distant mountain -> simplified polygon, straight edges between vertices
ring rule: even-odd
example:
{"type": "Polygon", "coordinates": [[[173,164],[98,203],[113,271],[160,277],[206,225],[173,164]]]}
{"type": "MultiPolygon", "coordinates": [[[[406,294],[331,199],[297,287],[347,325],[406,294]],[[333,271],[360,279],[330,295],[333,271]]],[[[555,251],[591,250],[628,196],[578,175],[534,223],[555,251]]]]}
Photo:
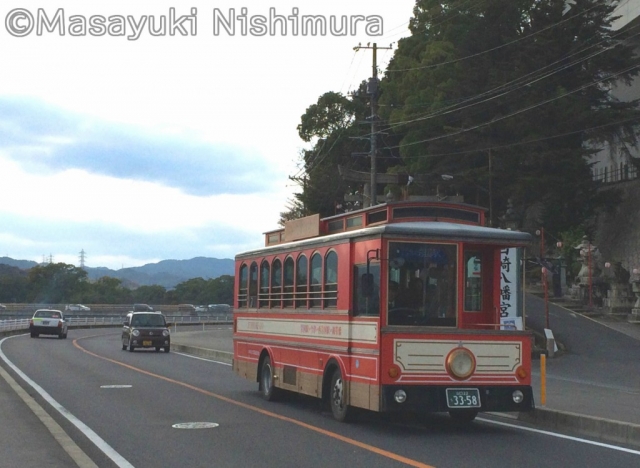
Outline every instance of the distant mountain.
{"type": "Polygon", "coordinates": [[[26,270],[38,265],[38,263],[33,261],[21,260],[15,260],[11,258],[5,256],[0,258],[0,264],[8,265],[11,266],[26,270]]]}
{"type": "MultiPolygon", "coordinates": [[[[121,279],[126,287],[131,287],[147,285],[159,285],[169,289],[184,281],[194,278],[212,279],[224,275],[234,275],[234,259],[221,259],[202,257],[197,257],[189,260],[166,260],[137,267],[126,268],[115,270],[103,267],[84,267],[90,280],[95,280],[105,276],[121,279]]],[[[37,261],[15,260],[8,257],[0,257],[0,263],[26,270],[38,265],[37,261]]]]}

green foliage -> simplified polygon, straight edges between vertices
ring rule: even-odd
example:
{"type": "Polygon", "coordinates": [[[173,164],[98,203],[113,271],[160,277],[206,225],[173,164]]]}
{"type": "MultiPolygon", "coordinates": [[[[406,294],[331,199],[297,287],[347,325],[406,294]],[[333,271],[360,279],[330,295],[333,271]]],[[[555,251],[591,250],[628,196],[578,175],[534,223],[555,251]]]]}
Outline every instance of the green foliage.
{"type": "Polygon", "coordinates": [[[0,265],[0,303],[19,302],[26,296],[28,285],[28,280],[26,272],[16,267],[12,267],[7,265],[0,265]]]}
{"type": "Polygon", "coordinates": [[[136,303],[159,304],[165,303],[166,288],[162,286],[156,285],[152,285],[148,286],[144,285],[139,287],[132,292],[134,301],[132,302],[136,303]]]}
{"type": "Polygon", "coordinates": [[[563,232],[561,232],[559,237],[562,242],[561,255],[565,261],[567,268],[567,277],[571,280],[576,277],[581,267],[579,250],[575,248],[582,243],[582,240],[586,233],[584,229],[580,227],[575,227],[563,232]]]}
{"type": "Polygon", "coordinates": [[[208,305],[206,304],[233,304],[233,299],[234,277],[229,275],[223,275],[217,278],[206,280],[202,278],[194,278],[177,285],[174,291],[169,291],[165,297],[169,304],[187,303],[208,305]]]}
{"type": "Polygon", "coordinates": [[[71,298],[81,296],[85,289],[84,284],[87,280],[87,272],[72,265],[61,263],[52,263],[45,265],[39,265],[30,269],[28,273],[28,283],[26,293],[27,302],[38,303],[60,303],[69,302],[71,298]]]}
{"type": "MultiPolygon", "coordinates": [[[[453,180],[410,187],[415,194],[433,194],[436,190],[462,194],[468,202],[488,206],[490,196],[496,217],[505,211],[510,198],[520,213],[537,204],[543,207],[541,219],[535,221],[554,232],[563,232],[574,226],[585,225],[597,210],[616,202],[612,197],[599,194],[586,159],[601,144],[614,142],[623,154],[635,143],[640,113],[637,102],[618,102],[609,92],[610,86],[628,83],[639,73],[639,60],[620,32],[611,31],[612,14],[619,1],[577,0],[568,5],[564,0],[489,0],[481,2],[462,0],[417,0],[410,26],[411,35],[401,40],[382,80],[379,112],[381,136],[378,141],[382,163],[379,173],[401,165],[410,174],[453,175],[453,180]]],[[[369,128],[355,123],[366,116],[368,98],[363,87],[350,98],[327,92],[303,116],[298,129],[302,140],[314,143],[312,149],[303,152],[303,165],[308,177],[298,198],[309,213],[331,214],[336,201],[353,188],[337,178],[337,164],[369,171],[369,160],[350,157],[350,152],[369,150],[369,142],[344,138],[365,136],[369,128]]]]}
{"type": "MultiPolygon", "coordinates": [[[[301,164],[307,176],[292,179],[300,184],[302,190],[289,205],[287,211],[281,213],[280,223],[310,214],[319,213],[322,217],[334,215],[339,210],[338,206],[344,204],[344,194],[363,190],[360,186],[343,180],[339,175],[338,166],[361,171],[369,171],[369,157],[365,155],[354,156],[354,153],[369,153],[369,141],[363,137],[363,126],[360,122],[365,122],[371,112],[369,108],[369,98],[366,92],[366,86],[363,82],[358,90],[348,97],[339,93],[329,92],[319,97],[317,102],[309,107],[301,118],[301,122],[298,126],[298,132],[303,141],[311,143],[312,147],[301,152],[301,164]]],[[[378,166],[383,172],[390,164],[382,159],[378,166]]]]}
{"type": "Polygon", "coordinates": [[[92,282],[88,281],[86,272],[82,269],[62,263],[35,266],[27,271],[12,267],[0,265],[0,302],[36,303],[49,304],[81,303],[90,304],[129,304],[134,303],[167,304],[189,303],[204,304],[233,304],[234,276],[224,275],[214,279],[205,280],[201,278],[194,278],[177,285],[175,289],[168,291],[162,285],[142,286],[134,290],[124,287],[120,279],[104,277],[92,282]]]}
{"type": "Polygon", "coordinates": [[[120,279],[108,277],[103,277],[92,283],[92,290],[90,300],[86,300],[87,303],[110,304],[118,304],[133,303],[133,296],[130,290],[122,286],[122,282],[120,279]]]}
{"type": "Polygon", "coordinates": [[[308,142],[315,138],[325,138],[337,132],[342,131],[349,127],[355,120],[358,105],[339,93],[331,92],[327,92],[318,99],[317,103],[310,106],[302,117],[301,122],[298,126],[298,133],[303,141],[308,142]]]}

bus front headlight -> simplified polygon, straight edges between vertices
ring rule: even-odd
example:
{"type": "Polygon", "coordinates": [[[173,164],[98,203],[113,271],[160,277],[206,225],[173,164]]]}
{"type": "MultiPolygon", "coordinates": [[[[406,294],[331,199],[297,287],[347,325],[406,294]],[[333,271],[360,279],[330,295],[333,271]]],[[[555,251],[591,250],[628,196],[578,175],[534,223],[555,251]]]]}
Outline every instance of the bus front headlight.
{"type": "Polygon", "coordinates": [[[513,401],[517,404],[521,404],[524,399],[523,391],[517,390],[512,393],[512,395],[513,401]]]}
{"type": "Polygon", "coordinates": [[[401,403],[400,404],[405,402],[407,397],[406,392],[403,390],[397,390],[394,395],[394,398],[397,403],[401,403]]]}

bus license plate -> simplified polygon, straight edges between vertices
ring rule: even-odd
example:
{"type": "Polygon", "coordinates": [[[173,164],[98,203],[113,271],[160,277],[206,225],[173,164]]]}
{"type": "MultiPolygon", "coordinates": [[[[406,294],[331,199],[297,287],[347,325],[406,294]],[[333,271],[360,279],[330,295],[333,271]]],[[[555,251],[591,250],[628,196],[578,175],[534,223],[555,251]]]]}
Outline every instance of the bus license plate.
{"type": "Polygon", "coordinates": [[[152,344],[152,342],[150,341],[143,341],[143,346],[151,346],[152,344]]]}
{"type": "Polygon", "coordinates": [[[447,402],[448,408],[480,408],[481,406],[480,398],[478,389],[446,389],[447,402]]]}

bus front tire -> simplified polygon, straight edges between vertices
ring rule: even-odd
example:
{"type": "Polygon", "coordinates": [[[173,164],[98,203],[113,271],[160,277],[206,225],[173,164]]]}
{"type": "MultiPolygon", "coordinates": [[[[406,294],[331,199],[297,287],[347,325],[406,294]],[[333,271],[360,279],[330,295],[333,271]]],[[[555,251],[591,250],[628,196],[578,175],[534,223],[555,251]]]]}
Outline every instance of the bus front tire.
{"type": "Polygon", "coordinates": [[[331,410],[334,418],[338,421],[342,422],[346,422],[349,420],[351,413],[349,406],[346,404],[345,383],[342,377],[340,369],[338,368],[333,372],[331,380],[330,393],[329,397],[331,410]]]}
{"type": "Polygon", "coordinates": [[[279,391],[279,389],[275,387],[273,375],[274,375],[274,371],[269,357],[268,356],[264,358],[261,368],[260,383],[260,391],[262,396],[264,400],[269,401],[273,401],[277,399],[279,391]]]}

